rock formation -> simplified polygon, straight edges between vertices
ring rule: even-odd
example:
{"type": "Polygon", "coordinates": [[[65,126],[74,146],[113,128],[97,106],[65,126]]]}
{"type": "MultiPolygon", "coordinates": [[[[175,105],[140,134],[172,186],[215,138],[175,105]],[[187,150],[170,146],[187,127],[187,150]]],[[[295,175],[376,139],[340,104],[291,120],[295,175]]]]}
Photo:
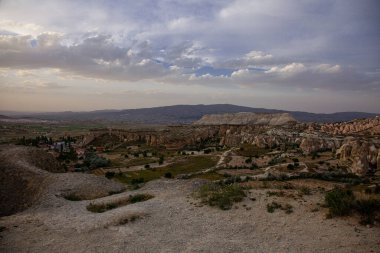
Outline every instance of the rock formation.
{"type": "Polygon", "coordinates": [[[309,131],[314,131],[316,130],[320,132],[329,134],[334,135],[343,135],[358,134],[365,135],[363,134],[372,135],[376,135],[380,134],[380,118],[378,115],[377,117],[365,119],[360,119],[347,122],[334,123],[322,124],[312,124],[309,129],[309,131]]]}
{"type": "Polygon", "coordinates": [[[365,141],[354,139],[347,139],[341,147],[337,150],[336,155],[340,160],[347,161],[351,162],[350,171],[351,172],[358,175],[363,175],[367,174],[370,169],[374,169],[375,170],[379,163],[378,163],[380,152],[380,148],[379,143],[373,143],[369,141],[365,141]]]}
{"type": "Polygon", "coordinates": [[[380,119],[376,117],[372,119],[359,120],[345,123],[327,124],[319,124],[315,123],[307,124],[296,123],[288,114],[270,114],[238,113],[236,114],[229,114],[207,115],[192,125],[172,126],[157,130],[118,130],[102,129],[93,131],[88,139],[92,140],[103,135],[112,134],[118,136],[120,142],[142,142],[152,146],[164,146],[168,149],[178,150],[190,146],[196,146],[211,140],[214,143],[229,147],[238,146],[244,143],[252,144],[262,148],[271,148],[283,145],[295,145],[300,147],[304,154],[329,150],[336,153],[339,158],[352,164],[351,172],[360,175],[366,174],[369,170],[378,167],[380,142],[377,138],[380,119]]]}
{"type": "Polygon", "coordinates": [[[81,173],[58,173],[65,172],[52,155],[40,149],[22,146],[0,146],[0,216],[9,215],[22,211],[33,205],[37,202],[43,202],[43,198],[53,198],[62,197],[68,194],[74,194],[81,199],[91,199],[106,196],[111,192],[123,191],[124,186],[103,177],[81,173]]]}

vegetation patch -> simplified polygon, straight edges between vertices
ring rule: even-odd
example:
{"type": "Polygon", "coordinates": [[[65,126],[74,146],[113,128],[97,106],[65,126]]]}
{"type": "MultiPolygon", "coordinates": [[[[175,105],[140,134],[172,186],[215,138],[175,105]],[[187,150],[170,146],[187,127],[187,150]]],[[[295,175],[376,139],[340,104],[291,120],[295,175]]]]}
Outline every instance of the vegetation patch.
{"type": "Polygon", "coordinates": [[[87,210],[96,213],[102,213],[106,211],[130,204],[132,204],[149,200],[149,199],[153,198],[153,196],[149,194],[137,194],[135,195],[131,195],[127,198],[118,200],[114,202],[97,204],[91,203],[87,206],[87,210]]]}
{"type": "Polygon", "coordinates": [[[310,188],[306,186],[302,186],[298,191],[299,191],[299,195],[303,196],[304,195],[311,195],[311,190],[310,188]]]}
{"type": "Polygon", "coordinates": [[[329,217],[340,216],[342,216],[350,214],[355,203],[355,197],[352,191],[353,190],[339,188],[335,188],[325,194],[325,202],[329,209],[329,217]]]}
{"type": "Polygon", "coordinates": [[[283,191],[268,191],[266,192],[267,196],[272,196],[283,197],[285,196],[285,192],[283,191]]]}
{"type": "Polygon", "coordinates": [[[167,176],[172,175],[170,176],[175,177],[180,174],[185,174],[197,172],[201,171],[205,169],[210,168],[215,166],[217,162],[216,158],[212,156],[189,156],[182,161],[174,163],[164,167],[157,168],[153,168],[145,170],[136,171],[123,173],[124,174],[115,176],[119,181],[125,183],[129,184],[134,185],[141,183],[146,183],[146,182],[160,178],[166,175],[167,176]]]}
{"type": "Polygon", "coordinates": [[[326,204],[329,209],[328,217],[331,218],[331,217],[349,215],[355,211],[360,214],[361,218],[360,223],[363,224],[373,224],[375,220],[376,213],[380,212],[380,198],[374,198],[356,199],[354,193],[349,189],[336,188],[331,191],[327,192],[325,196],[325,200],[326,204]]]}
{"type": "Polygon", "coordinates": [[[196,192],[196,196],[200,198],[202,203],[218,207],[223,210],[231,209],[233,203],[242,201],[246,195],[244,191],[243,187],[236,184],[229,184],[231,185],[213,183],[209,183],[200,187],[200,189],[196,192]]]}
{"type": "Polygon", "coordinates": [[[142,219],[142,216],[140,215],[134,214],[126,218],[122,219],[118,222],[118,225],[125,225],[125,224],[134,222],[140,219],[142,219]]]}
{"type": "MultiPolygon", "coordinates": [[[[253,157],[257,158],[262,155],[263,155],[269,152],[270,150],[258,147],[258,146],[250,144],[242,144],[241,146],[236,152],[238,155],[247,157],[253,157]]],[[[252,158],[251,159],[252,162],[252,158]]]]}
{"type": "Polygon", "coordinates": [[[357,200],[356,203],[355,207],[361,216],[361,220],[360,223],[364,225],[367,224],[374,224],[375,220],[375,216],[376,212],[380,211],[380,201],[379,199],[375,199],[369,198],[370,199],[365,199],[357,200]]]}
{"type": "Polygon", "coordinates": [[[111,191],[108,192],[109,195],[113,195],[121,193],[125,191],[125,189],[121,189],[123,190],[111,191]]]}
{"type": "Polygon", "coordinates": [[[293,212],[293,207],[289,204],[287,204],[283,205],[274,201],[272,202],[267,204],[267,211],[270,213],[272,213],[277,209],[283,210],[286,214],[289,214],[293,212]]]}
{"type": "Polygon", "coordinates": [[[191,177],[192,178],[199,178],[208,180],[213,181],[221,180],[225,178],[226,177],[216,172],[208,172],[206,173],[198,174],[191,177]]]}
{"type": "Polygon", "coordinates": [[[70,193],[70,194],[64,196],[65,199],[71,201],[79,201],[84,200],[78,196],[74,193],[70,193]]]}

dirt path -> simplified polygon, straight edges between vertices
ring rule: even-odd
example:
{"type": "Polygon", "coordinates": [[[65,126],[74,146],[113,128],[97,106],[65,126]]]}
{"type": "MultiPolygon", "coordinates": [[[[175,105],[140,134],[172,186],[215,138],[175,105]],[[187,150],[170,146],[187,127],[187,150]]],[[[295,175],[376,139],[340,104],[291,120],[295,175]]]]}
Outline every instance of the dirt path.
{"type": "Polygon", "coordinates": [[[232,151],[238,149],[234,147],[235,148],[232,148],[222,153],[222,155],[221,155],[219,160],[217,164],[216,163],[216,168],[218,168],[223,167],[221,166],[225,164],[225,160],[226,158],[232,151]]]}

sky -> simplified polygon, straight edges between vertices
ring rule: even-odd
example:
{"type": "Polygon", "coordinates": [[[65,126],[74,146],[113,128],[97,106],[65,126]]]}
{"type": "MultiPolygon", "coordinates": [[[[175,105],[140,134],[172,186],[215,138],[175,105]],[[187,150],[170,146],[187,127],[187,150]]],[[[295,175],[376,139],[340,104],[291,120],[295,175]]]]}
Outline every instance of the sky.
{"type": "Polygon", "coordinates": [[[55,0],[0,0],[0,110],[25,111],[84,111],[102,109],[122,109],[184,104],[210,104],[225,103],[256,107],[315,112],[360,111],[380,113],[380,2],[376,0],[218,0],[127,0],[123,1],[55,0]]]}

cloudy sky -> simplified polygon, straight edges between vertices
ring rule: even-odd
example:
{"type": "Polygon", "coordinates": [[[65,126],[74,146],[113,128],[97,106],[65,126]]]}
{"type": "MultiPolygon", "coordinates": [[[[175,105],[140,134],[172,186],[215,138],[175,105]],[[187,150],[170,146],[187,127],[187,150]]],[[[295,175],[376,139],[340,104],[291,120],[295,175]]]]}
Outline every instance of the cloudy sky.
{"type": "Polygon", "coordinates": [[[258,107],[319,112],[354,111],[380,112],[380,3],[376,0],[240,0],[233,1],[216,0],[182,0],[72,1],[38,0],[34,1],[0,0],[0,110],[50,111],[134,108],[181,104],[203,104],[226,103],[258,107]]]}

